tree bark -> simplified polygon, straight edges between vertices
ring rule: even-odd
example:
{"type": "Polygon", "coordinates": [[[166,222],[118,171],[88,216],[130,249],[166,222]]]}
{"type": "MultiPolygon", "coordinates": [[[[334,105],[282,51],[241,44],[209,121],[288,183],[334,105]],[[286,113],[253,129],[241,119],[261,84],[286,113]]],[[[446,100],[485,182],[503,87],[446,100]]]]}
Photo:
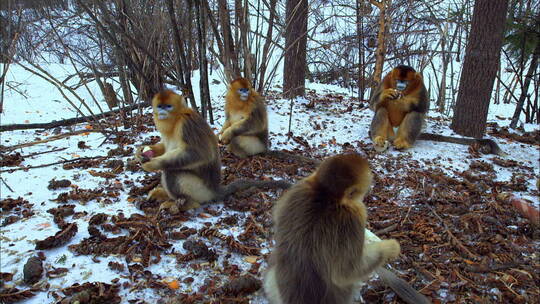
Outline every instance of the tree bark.
{"type": "Polygon", "coordinates": [[[485,132],[488,110],[501,50],[503,39],[503,35],[508,5],[508,0],[476,0],[474,8],[469,39],[466,49],[464,64],[461,77],[458,96],[454,111],[454,115],[451,127],[458,134],[477,138],[481,138],[485,132]]]}
{"type": "Polygon", "coordinates": [[[283,79],[284,77],[283,91],[285,98],[292,98],[298,96],[303,96],[305,93],[305,77],[307,65],[306,58],[307,34],[308,4],[308,0],[287,0],[286,7],[286,28],[285,32],[286,38],[284,62],[284,68],[283,79]]]}
{"type": "Polygon", "coordinates": [[[378,8],[380,12],[379,19],[379,26],[377,38],[377,48],[375,53],[376,57],[376,61],[375,66],[373,79],[376,87],[381,83],[382,78],[382,74],[385,57],[386,49],[386,39],[387,29],[389,26],[389,21],[386,16],[387,10],[391,3],[391,0],[383,0],[379,1],[371,0],[369,1],[378,8]]]}
{"type": "Polygon", "coordinates": [[[369,8],[369,3],[364,3],[363,0],[356,0],[356,31],[358,43],[358,59],[359,57],[358,66],[358,77],[357,81],[358,91],[358,98],[360,102],[364,99],[365,87],[365,77],[364,70],[365,60],[363,40],[364,36],[363,21],[365,13],[366,4],[369,8]]]}
{"type": "Polygon", "coordinates": [[[178,76],[177,76],[182,89],[183,95],[187,90],[188,96],[183,97],[188,97],[191,106],[194,110],[198,111],[193,92],[191,81],[190,69],[189,69],[187,60],[186,52],[182,43],[182,40],[180,36],[180,30],[176,18],[174,7],[173,0],[167,0],[167,7],[172,27],[173,27],[173,35],[175,42],[173,45],[177,56],[177,60],[176,65],[178,76]]]}
{"type": "Polygon", "coordinates": [[[201,104],[203,116],[206,119],[208,115],[211,124],[215,123],[214,122],[209,90],[208,71],[208,62],[206,52],[207,45],[206,40],[206,11],[200,1],[196,1],[195,5],[197,24],[199,59],[200,83],[199,81],[200,88],[200,92],[201,104]]]}
{"type": "Polygon", "coordinates": [[[272,43],[272,35],[274,26],[274,22],[276,18],[276,8],[277,0],[270,0],[269,6],[270,14],[268,24],[268,29],[266,35],[265,41],[262,54],[260,70],[259,75],[259,81],[257,89],[258,92],[263,92],[264,87],[265,83],[265,76],[267,68],[267,63],[269,60],[268,56],[270,48],[270,44],[272,43]]]}
{"type": "Polygon", "coordinates": [[[225,69],[225,74],[228,82],[236,78],[241,77],[236,50],[235,49],[230,24],[231,24],[228,6],[226,0],[219,0],[218,3],[219,16],[221,29],[223,40],[224,53],[225,69]]]}

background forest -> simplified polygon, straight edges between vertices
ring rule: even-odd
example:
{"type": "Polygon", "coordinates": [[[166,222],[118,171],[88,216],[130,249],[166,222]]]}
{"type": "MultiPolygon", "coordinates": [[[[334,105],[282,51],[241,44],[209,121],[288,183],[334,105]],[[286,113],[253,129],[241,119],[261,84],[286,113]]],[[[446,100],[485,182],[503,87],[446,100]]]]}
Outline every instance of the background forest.
{"type": "MultiPolygon", "coordinates": [[[[282,159],[263,154],[240,160],[220,146],[223,185],[242,178],[296,182],[314,171],[316,161],[338,153],[357,152],[368,158],[374,174],[374,187],[365,200],[369,215],[368,228],[381,238],[397,238],[403,253],[388,267],[435,303],[537,303],[540,299],[539,227],[540,213],[540,104],[540,0],[47,0],[0,0],[0,303],[268,303],[260,286],[273,242],[272,205],[283,194],[280,189],[242,191],[221,202],[172,216],[144,198],[160,182],[159,174],[144,172],[132,156],[136,147],[159,141],[148,102],[164,86],[183,94],[191,107],[200,112],[217,134],[224,121],[224,98],[229,81],[245,76],[267,100],[271,149],[284,151],[299,158],[282,159]],[[410,150],[375,153],[368,131],[373,112],[367,107],[370,96],[390,69],[404,63],[422,73],[431,102],[424,130],[435,134],[494,139],[505,153],[500,155],[484,154],[479,147],[419,140],[410,150]]],[[[355,294],[355,303],[405,303],[374,276],[355,294]]]]}
{"type": "MultiPolygon", "coordinates": [[[[2,80],[13,62],[22,64],[31,71],[45,77],[66,92],[66,99],[77,99],[68,92],[95,80],[112,104],[117,95],[122,106],[135,104],[138,100],[147,101],[165,82],[186,92],[193,107],[197,107],[212,120],[211,105],[208,90],[208,74],[219,73],[224,83],[243,75],[252,81],[256,89],[265,93],[275,81],[283,82],[283,93],[288,96],[304,95],[304,80],[336,84],[349,89],[362,101],[368,98],[372,88],[377,86],[385,71],[399,64],[408,64],[423,74],[432,99],[432,109],[449,116],[456,102],[467,42],[469,38],[474,0],[414,1],[409,0],[333,1],[280,1],[274,0],[236,1],[79,1],[43,0],[39,1],[2,1],[2,62],[2,80]],[[39,65],[45,62],[57,62],[75,65],[77,73],[66,79],[58,79],[41,71],[39,65]],[[200,98],[195,99],[191,77],[196,70],[200,75],[200,98]]],[[[493,104],[516,104],[511,127],[516,127],[521,112],[523,122],[538,122],[538,54],[539,2],[531,0],[513,0],[508,3],[506,23],[498,26],[504,26],[504,39],[496,69],[492,98],[493,104]]],[[[16,89],[16,83],[2,81],[2,92],[7,88],[16,89]]],[[[485,50],[499,47],[483,44],[485,50]]]]}

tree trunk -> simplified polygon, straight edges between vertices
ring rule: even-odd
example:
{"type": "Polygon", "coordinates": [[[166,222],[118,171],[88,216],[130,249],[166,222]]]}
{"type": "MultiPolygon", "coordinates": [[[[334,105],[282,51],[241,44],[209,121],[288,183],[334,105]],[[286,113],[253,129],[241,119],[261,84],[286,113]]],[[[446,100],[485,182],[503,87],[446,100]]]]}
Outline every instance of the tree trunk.
{"type": "Polygon", "coordinates": [[[521,91],[521,94],[516,106],[510,126],[512,128],[516,128],[519,121],[519,118],[525,102],[530,84],[531,81],[538,66],[538,58],[540,54],[540,43],[537,43],[534,52],[532,56],[532,60],[527,73],[523,87],[521,91]]]}
{"type": "Polygon", "coordinates": [[[286,7],[286,28],[285,33],[286,37],[283,79],[284,77],[283,91],[285,98],[292,98],[298,96],[303,96],[305,93],[305,77],[307,65],[306,58],[307,34],[308,4],[308,0],[287,0],[286,7]]]}
{"type": "Polygon", "coordinates": [[[486,123],[490,100],[499,61],[508,4],[508,0],[476,0],[474,8],[469,39],[466,49],[465,58],[461,77],[459,91],[451,127],[458,134],[477,138],[481,138],[485,131],[486,123]]]}
{"type": "Polygon", "coordinates": [[[182,43],[182,39],[180,36],[180,30],[177,22],[176,15],[174,7],[173,0],[168,0],[166,4],[169,16],[173,31],[174,44],[173,45],[177,58],[176,65],[178,81],[182,90],[184,97],[187,97],[189,101],[191,106],[194,110],[198,111],[194,96],[191,82],[191,78],[190,71],[188,67],[186,52],[182,43]],[[185,96],[186,91],[188,94],[185,96]]]}
{"type": "Polygon", "coordinates": [[[269,6],[270,14],[268,24],[268,29],[266,35],[265,41],[262,54],[260,70],[259,75],[259,81],[257,91],[262,93],[264,88],[265,82],[265,76],[267,68],[267,64],[269,60],[268,56],[270,48],[270,44],[272,43],[272,37],[274,25],[274,22],[276,18],[276,8],[277,0],[270,0],[269,6]]]}
{"type": "Polygon", "coordinates": [[[219,0],[218,3],[219,16],[221,29],[223,40],[224,53],[225,69],[225,73],[228,83],[232,80],[241,76],[239,67],[237,54],[235,50],[234,43],[231,31],[230,22],[230,16],[228,6],[226,0],[219,0]]]}
{"type": "Polygon", "coordinates": [[[212,125],[214,123],[213,119],[213,115],[211,103],[210,98],[208,76],[208,62],[206,52],[207,45],[206,40],[206,11],[200,1],[196,1],[195,6],[197,23],[198,43],[199,56],[200,86],[200,95],[202,111],[203,117],[206,119],[208,115],[212,125]]]}
{"type": "Polygon", "coordinates": [[[356,31],[358,43],[358,59],[359,57],[358,66],[358,78],[357,82],[358,90],[358,98],[360,102],[364,99],[365,87],[365,76],[364,71],[365,59],[363,41],[364,36],[363,23],[364,15],[366,15],[366,4],[369,8],[369,3],[364,3],[363,0],[356,0],[356,31]]]}
{"type": "Polygon", "coordinates": [[[375,53],[376,57],[376,61],[375,66],[373,79],[375,82],[375,87],[379,85],[382,79],[382,74],[385,57],[386,49],[386,44],[385,44],[387,32],[387,28],[389,28],[389,21],[386,16],[387,10],[391,3],[391,0],[383,0],[379,1],[371,0],[370,1],[373,5],[377,6],[380,12],[379,19],[379,25],[377,41],[377,48],[375,53]]]}

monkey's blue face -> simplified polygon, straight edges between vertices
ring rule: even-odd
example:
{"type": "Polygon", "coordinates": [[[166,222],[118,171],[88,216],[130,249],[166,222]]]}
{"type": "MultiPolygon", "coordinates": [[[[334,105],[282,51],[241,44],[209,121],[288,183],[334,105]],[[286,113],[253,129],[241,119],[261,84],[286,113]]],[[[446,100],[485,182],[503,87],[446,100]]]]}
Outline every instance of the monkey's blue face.
{"type": "Polygon", "coordinates": [[[401,91],[405,90],[408,84],[408,81],[406,80],[396,80],[396,89],[400,91],[401,91]]]}
{"type": "Polygon", "coordinates": [[[240,100],[245,101],[247,101],[249,97],[249,89],[247,88],[241,88],[237,90],[240,100]]]}
{"type": "Polygon", "coordinates": [[[158,119],[162,120],[165,119],[169,118],[169,117],[171,113],[174,109],[174,106],[169,104],[158,104],[155,110],[158,116],[158,119]]]}

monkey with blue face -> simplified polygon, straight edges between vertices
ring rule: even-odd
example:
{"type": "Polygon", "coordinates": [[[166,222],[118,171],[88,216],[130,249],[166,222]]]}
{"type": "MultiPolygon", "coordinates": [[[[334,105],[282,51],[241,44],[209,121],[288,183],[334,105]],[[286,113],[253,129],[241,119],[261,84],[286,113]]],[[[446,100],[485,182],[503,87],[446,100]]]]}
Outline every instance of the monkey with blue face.
{"type": "Polygon", "coordinates": [[[424,84],[422,76],[410,66],[401,65],[396,67],[384,77],[382,83],[370,99],[370,107],[375,113],[370,128],[370,135],[376,151],[383,152],[392,144],[396,150],[401,150],[411,148],[416,140],[427,140],[477,146],[480,152],[488,154],[506,155],[500,148],[495,141],[488,139],[466,138],[447,136],[429,133],[421,133],[425,118],[429,108],[429,94],[424,84]],[[397,134],[393,129],[397,128],[397,134]]]}
{"type": "Polygon", "coordinates": [[[142,146],[138,148],[135,155],[142,163],[142,167],[145,171],[154,172],[161,172],[161,186],[155,188],[149,194],[149,199],[163,202],[160,208],[166,208],[175,213],[181,210],[186,210],[199,207],[201,203],[212,201],[220,197],[221,164],[217,144],[217,138],[208,124],[197,112],[188,107],[183,97],[169,90],[165,90],[155,95],[152,101],[154,122],[161,135],[161,141],[157,144],[149,146],[142,146]]]}
{"type": "Polygon", "coordinates": [[[220,133],[222,142],[227,145],[227,150],[232,153],[241,158],[265,152],[267,151],[269,145],[268,134],[268,121],[265,100],[260,94],[253,89],[249,81],[244,78],[239,78],[231,82],[226,97],[225,113],[226,119],[223,127],[220,133]]]}
{"type": "Polygon", "coordinates": [[[410,148],[414,143],[420,134],[425,115],[429,108],[429,96],[423,82],[422,76],[409,66],[402,65],[395,68],[385,76],[380,86],[373,95],[370,101],[370,108],[376,112],[371,124],[370,133],[375,149],[380,152],[386,150],[389,146],[389,140],[397,150],[410,148]],[[394,128],[398,128],[396,135],[394,131],[394,128]]]}
{"type": "MultiPolygon", "coordinates": [[[[217,139],[211,128],[202,117],[194,110],[188,107],[183,97],[169,90],[165,90],[156,94],[152,101],[154,122],[161,136],[161,141],[154,145],[139,147],[134,155],[141,163],[144,170],[150,172],[161,172],[161,185],[151,190],[147,199],[161,202],[160,209],[167,209],[172,213],[197,208],[201,205],[222,200],[228,196],[239,191],[253,187],[260,188],[287,188],[291,185],[287,181],[259,180],[247,180],[241,179],[224,186],[220,185],[221,175],[221,165],[217,139]]],[[[237,126],[233,124],[229,127],[231,135],[241,131],[244,125],[237,126]]],[[[258,133],[254,133],[256,138],[258,133]]]]}

